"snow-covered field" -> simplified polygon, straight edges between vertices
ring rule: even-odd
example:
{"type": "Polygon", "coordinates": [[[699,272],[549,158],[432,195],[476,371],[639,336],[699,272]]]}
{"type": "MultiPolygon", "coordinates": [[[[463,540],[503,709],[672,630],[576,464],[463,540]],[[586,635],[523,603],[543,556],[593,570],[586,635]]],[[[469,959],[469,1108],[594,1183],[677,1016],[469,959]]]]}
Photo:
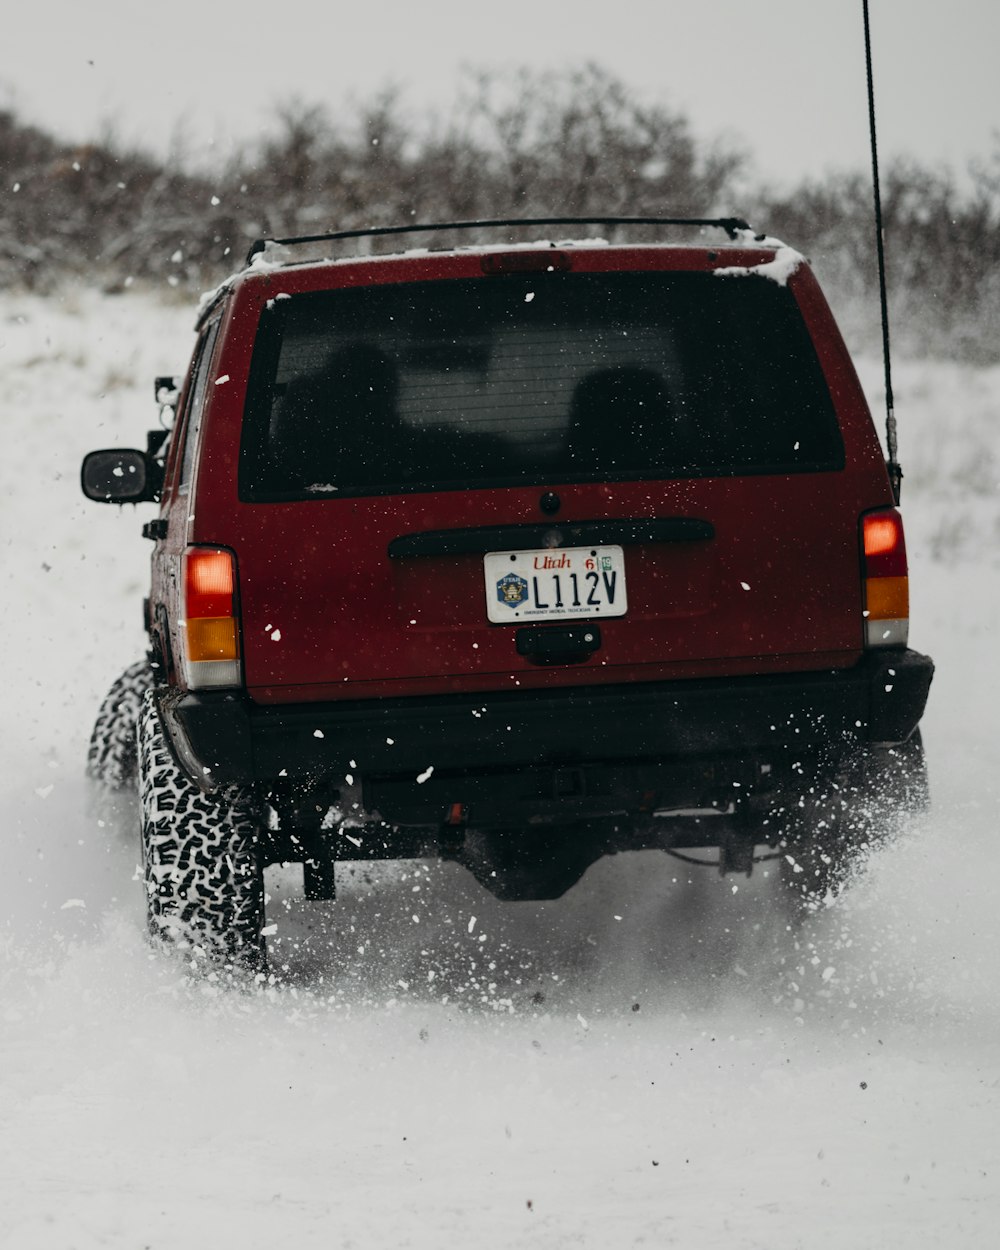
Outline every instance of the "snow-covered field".
{"type": "MultiPolygon", "coordinates": [[[[0,1245],[45,1250],[154,1247],[592,1247],[663,1246],[837,1250],[997,1246],[1000,1203],[1000,762],[997,727],[1000,518],[997,437],[1000,372],[900,361],[895,373],[913,592],[913,643],[939,665],[925,726],[935,808],[882,853],[850,897],[814,918],[795,941],[784,930],[767,875],[725,880],[653,854],[599,863],[563,901],[499,905],[457,868],[409,864],[343,874],[337,904],[300,904],[289,878],[271,872],[272,913],[279,918],[278,978],[254,996],[215,992],[145,946],[130,813],[104,810],[86,790],[81,771],[93,712],[107,684],[141,650],[140,602],[149,547],[138,534],[146,511],[88,506],[78,492],[78,459],[92,446],[139,445],[153,416],[152,375],[182,369],[190,346],[190,309],[160,305],[138,291],[113,298],[83,291],[54,301],[0,296],[0,353],[6,400],[0,535],[4,555],[0,917],[0,1245]]],[[[864,361],[864,379],[877,403],[881,363],[864,361]]]]}

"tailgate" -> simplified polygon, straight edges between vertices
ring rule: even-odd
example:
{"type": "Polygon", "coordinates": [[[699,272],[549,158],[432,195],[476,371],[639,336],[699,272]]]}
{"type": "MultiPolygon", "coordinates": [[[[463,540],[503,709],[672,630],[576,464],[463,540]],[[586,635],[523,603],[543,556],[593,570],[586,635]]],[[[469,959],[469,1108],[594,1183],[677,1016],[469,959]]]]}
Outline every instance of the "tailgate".
{"type": "Polygon", "coordinates": [[[878,498],[880,465],[846,446],[830,391],[829,367],[818,359],[791,284],[690,272],[548,272],[308,293],[273,302],[261,320],[244,423],[236,522],[224,541],[238,556],[246,685],[263,702],[504,688],[523,683],[605,682],[843,666],[861,654],[862,629],[857,517],[878,498]]]}
{"type": "MultiPolygon", "coordinates": [[[[519,649],[527,633],[596,624],[601,645],[571,655],[574,681],[585,668],[599,671],[587,680],[616,681],[635,676],[699,675],[845,664],[858,657],[862,632],[857,531],[844,504],[842,474],[832,491],[814,478],[754,478],[735,495],[731,481],[660,485],[662,533],[644,540],[651,527],[634,523],[650,502],[645,484],[560,486],[563,520],[539,521],[539,491],[506,491],[492,499],[493,526],[473,525],[483,519],[462,495],[355,501],[330,501],[312,506],[307,533],[293,510],[276,506],[257,519],[262,532],[249,535],[237,552],[243,607],[243,646],[248,687],[267,698],[358,697],[357,683],[409,682],[424,691],[454,689],[453,678],[490,675],[500,687],[537,672],[545,657],[519,649]],[[560,565],[564,554],[620,547],[623,565],[614,598],[628,603],[624,615],[612,615],[604,593],[593,614],[519,616],[513,607],[509,624],[490,621],[490,604],[499,604],[496,576],[486,574],[486,551],[523,553],[525,546],[507,547],[512,528],[550,535],[559,545],[538,548],[538,564],[560,565]],[[467,539],[471,531],[480,549],[436,552],[448,533],[467,539]],[[577,546],[572,534],[582,531],[611,541],[577,546]]],[[[572,603],[571,584],[563,568],[540,569],[528,591],[527,606],[572,603]]]]}

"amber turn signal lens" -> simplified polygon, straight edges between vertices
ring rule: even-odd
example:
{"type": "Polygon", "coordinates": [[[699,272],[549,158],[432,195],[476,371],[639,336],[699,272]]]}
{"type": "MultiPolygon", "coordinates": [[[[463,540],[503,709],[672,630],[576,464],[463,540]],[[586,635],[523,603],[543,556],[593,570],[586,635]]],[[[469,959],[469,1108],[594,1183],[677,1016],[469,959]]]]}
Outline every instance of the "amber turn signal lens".
{"type": "Polygon", "coordinates": [[[884,578],[869,578],[866,583],[866,606],[869,619],[874,620],[900,619],[909,618],[908,577],[886,577],[884,578]]]}
{"type": "Polygon", "coordinates": [[[229,616],[221,618],[197,618],[186,621],[188,658],[191,662],[230,660],[239,658],[235,620],[229,616]]]}

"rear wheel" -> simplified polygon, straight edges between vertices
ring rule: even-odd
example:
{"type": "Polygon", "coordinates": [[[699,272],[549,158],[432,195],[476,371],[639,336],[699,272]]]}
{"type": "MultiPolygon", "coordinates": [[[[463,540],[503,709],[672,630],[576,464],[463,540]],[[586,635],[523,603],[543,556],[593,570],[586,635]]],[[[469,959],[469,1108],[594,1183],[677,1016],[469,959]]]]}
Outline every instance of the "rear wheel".
{"type": "Polygon", "coordinates": [[[797,820],[797,830],[790,839],[780,865],[782,883],[795,908],[803,912],[811,911],[825,900],[837,896],[864,865],[871,852],[889,840],[897,830],[901,819],[926,809],[930,801],[926,762],[919,729],[907,742],[888,748],[869,748],[859,755],[813,799],[808,815],[797,820]]]}
{"type": "Polygon", "coordinates": [[[101,704],[91,735],[86,769],[87,775],[106,789],[116,791],[130,788],[135,784],[137,770],[136,731],[143,694],[154,685],[153,671],[147,658],[133,664],[122,673],[112,685],[101,704]]]}
{"type": "Polygon", "coordinates": [[[210,967],[262,969],[265,957],[262,933],[264,915],[263,884],[256,825],[240,792],[204,794],[176,763],[166,737],[152,690],[143,697],[138,724],[138,765],[140,788],[142,861],[149,931],[154,939],[174,945],[210,967]]]}

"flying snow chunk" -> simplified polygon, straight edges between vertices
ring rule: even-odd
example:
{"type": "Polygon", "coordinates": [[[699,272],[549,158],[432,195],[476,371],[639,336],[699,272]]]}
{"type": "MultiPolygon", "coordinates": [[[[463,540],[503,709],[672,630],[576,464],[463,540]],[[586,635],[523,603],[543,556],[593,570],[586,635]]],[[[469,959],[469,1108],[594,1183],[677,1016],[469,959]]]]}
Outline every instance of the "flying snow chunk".
{"type": "Polygon", "coordinates": [[[434,771],[434,767],[432,764],[423,772],[417,776],[417,780],[418,784],[423,784],[431,777],[434,771]]]}
{"type": "Polygon", "coordinates": [[[60,909],[65,910],[77,908],[85,908],[86,904],[83,899],[75,898],[71,898],[62,904],[60,909]]]}
{"type": "Polygon", "coordinates": [[[215,385],[217,386],[225,384],[230,381],[230,375],[224,374],[215,380],[215,385]]]}

